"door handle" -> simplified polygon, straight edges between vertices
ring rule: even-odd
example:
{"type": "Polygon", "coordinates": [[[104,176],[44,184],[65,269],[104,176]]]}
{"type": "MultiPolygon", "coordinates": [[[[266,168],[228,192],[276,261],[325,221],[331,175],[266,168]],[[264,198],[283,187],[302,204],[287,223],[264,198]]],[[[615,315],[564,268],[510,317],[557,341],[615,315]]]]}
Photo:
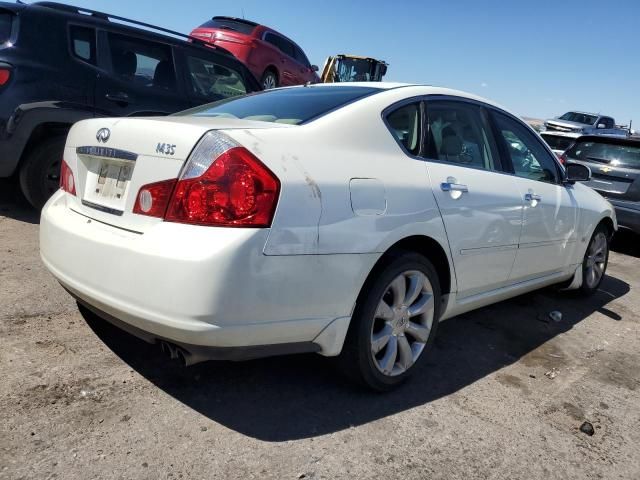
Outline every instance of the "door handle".
{"type": "Polygon", "coordinates": [[[121,93],[107,93],[105,96],[106,99],[117,103],[127,104],[130,103],[130,97],[125,93],[119,92],[121,93]]]}
{"type": "Polygon", "coordinates": [[[443,182],[442,184],[441,182],[441,190],[445,192],[455,192],[468,193],[468,188],[466,185],[454,183],[447,182],[443,182]]]}
{"type": "Polygon", "coordinates": [[[538,202],[542,201],[542,197],[541,196],[534,193],[528,193],[526,194],[525,195],[525,200],[529,202],[538,202]]]}

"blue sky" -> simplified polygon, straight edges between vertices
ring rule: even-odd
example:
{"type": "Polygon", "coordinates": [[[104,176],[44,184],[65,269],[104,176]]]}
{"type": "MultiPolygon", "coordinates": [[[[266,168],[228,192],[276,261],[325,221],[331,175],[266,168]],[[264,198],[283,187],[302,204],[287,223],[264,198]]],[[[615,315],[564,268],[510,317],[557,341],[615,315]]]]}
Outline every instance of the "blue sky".
{"type": "Polygon", "coordinates": [[[222,2],[199,0],[74,0],[73,4],[117,14],[186,32],[215,15],[241,16],[275,28],[295,40],[306,52],[312,62],[321,66],[328,55],[335,53],[365,54],[383,59],[391,64],[386,80],[431,84],[455,88],[475,93],[498,102],[520,115],[542,118],[559,115],[573,108],[613,115],[620,124],[633,119],[640,130],[640,63],[637,56],[640,51],[640,0],[618,0],[611,2],[600,0],[510,0],[432,0],[414,1],[346,0],[299,1],[229,0],[222,2]]]}

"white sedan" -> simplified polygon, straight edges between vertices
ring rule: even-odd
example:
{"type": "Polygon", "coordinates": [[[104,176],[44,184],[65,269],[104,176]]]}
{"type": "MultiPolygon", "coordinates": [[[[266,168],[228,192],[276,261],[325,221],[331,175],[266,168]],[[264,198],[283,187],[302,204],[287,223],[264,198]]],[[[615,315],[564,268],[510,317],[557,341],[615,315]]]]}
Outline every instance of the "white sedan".
{"type": "Polygon", "coordinates": [[[61,175],[61,188],[43,208],[41,223],[41,255],[46,266],[82,307],[144,339],[161,344],[166,351],[188,364],[211,359],[242,359],[301,352],[317,352],[326,356],[339,356],[345,373],[375,390],[391,389],[413,372],[432,347],[438,322],[470,310],[552,284],[590,294],[598,288],[606,270],[609,239],[617,227],[614,211],[605,199],[576,181],[587,180],[591,172],[582,165],[563,167],[540,137],[517,117],[481,98],[448,89],[414,85],[358,83],[284,88],[230,99],[164,118],[93,119],[76,123],[67,138],[61,175]]]}

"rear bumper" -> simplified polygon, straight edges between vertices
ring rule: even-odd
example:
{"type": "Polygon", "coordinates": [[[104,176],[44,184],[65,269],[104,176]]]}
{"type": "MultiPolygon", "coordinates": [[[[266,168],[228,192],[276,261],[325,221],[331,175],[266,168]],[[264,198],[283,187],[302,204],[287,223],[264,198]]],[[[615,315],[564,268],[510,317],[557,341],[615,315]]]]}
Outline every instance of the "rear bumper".
{"type": "Polygon", "coordinates": [[[608,199],[610,203],[614,206],[617,218],[618,226],[632,230],[635,232],[640,234],[640,202],[632,202],[608,199]]]}
{"type": "Polygon", "coordinates": [[[333,321],[349,317],[361,285],[378,255],[327,255],[267,256],[262,253],[269,230],[201,227],[162,222],[142,234],[127,231],[92,220],[67,208],[64,191],[55,194],[43,209],[40,230],[41,257],[44,263],[61,284],[74,296],[104,317],[112,318],[145,333],[148,341],[162,339],[183,345],[213,347],[248,347],[317,341],[325,354],[336,354],[318,337],[333,321]]]}

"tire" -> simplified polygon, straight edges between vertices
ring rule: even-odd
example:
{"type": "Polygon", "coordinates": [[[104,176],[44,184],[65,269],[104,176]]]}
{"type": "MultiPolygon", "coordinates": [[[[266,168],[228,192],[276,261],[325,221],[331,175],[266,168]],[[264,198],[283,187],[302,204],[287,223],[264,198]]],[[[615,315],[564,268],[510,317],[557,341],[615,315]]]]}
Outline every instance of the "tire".
{"type": "Polygon", "coordinates": [[[389,391],[403,382],[418,368],[431,348],[437,331],[441,296],[438,277],[432,264],[423,256],[415,253],[404,252],[392,256],[371,274],[359,296],[342,352],[338,358],[338,364],[342,371],[358,383],[376,391],[389,391]],[[419,291],[414,285],[422,287],[419,291]]]}
{"type": "Polygon", "coordinates": [[[598,289],[605,275],[608,263],[609,251],[609,233],[606,227],[600,225],[595,230],[588,244],[582,264],[582,284],[579,290],[579,293],[586,296],[593,295],[598,289]]]}
{"type": "Polygon", "coordinates": [[[19,179],[22,192],[33,207],[37,209],[41,209],[49,198],[59,187],[59,178],[60,166],[64,150],[65,141],[65,137],[59,136],[51,138],[45,140],[28,153],[22,164],[19,174],[19,179]]]}
{"type": "Polygon", "coordinates": [[[266,90],[278,87],[278,78],[276,73],[271,69],[267,69],[264,73],[261,79],[261,84],[264,90],[266,90]]]}

